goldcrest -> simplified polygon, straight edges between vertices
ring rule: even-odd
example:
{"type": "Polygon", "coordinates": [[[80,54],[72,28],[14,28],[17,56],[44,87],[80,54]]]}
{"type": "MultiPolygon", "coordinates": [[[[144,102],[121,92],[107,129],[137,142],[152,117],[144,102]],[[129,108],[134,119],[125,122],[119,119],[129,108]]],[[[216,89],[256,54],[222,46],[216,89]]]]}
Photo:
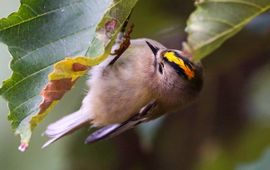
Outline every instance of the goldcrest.
{"type": "Polygon", "coordinates": [[[89,90],[82,102],[81,108],[77,111],[49,125],[44,133],[51,139],[42,146],[45,147],[62,137],[70,133],[84,125],[90,125],[93,127],[102,127],[93,133],[86,139],[86,143],[91,143],[102,139],[106,139],[117,135],[125,131],[134,127],[139,124],[156,118],[164,114],[176,111],[196,98],[202,87],[203,82],[202,71],[202,65],[194,63],[179,50],[169,49],[165,47],[157,41],[142,38],[130,41],[130,45],[115,62],[115,55],[109,56],[105,61],[89,70],[89,79],[87,83],[89,90]]]}

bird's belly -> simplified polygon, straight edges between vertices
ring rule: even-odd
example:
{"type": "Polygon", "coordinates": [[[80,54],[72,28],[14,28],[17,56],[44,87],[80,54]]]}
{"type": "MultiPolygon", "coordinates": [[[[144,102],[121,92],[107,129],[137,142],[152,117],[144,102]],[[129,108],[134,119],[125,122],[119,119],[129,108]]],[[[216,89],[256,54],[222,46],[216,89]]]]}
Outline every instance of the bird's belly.
{"type": "Polygon", "coordinates": [[[91,123],[95,126],[104,126],[109,124],[120,123],[127,120],[129,118],[140,111],[140,109],[148,103],[151,99],[151,95],[149,90],[147,86],[141,86],[141,84],[144,85],[144,83],[139,82],[139,80],[133,77],[135,79],[132,81],[120,77],[122,76],[118,74],[114,74],[114,72],[110,72],[106,75],[106,79],[101,77],[94,80],[94,78],[92,82],[90,80],[90,89],[89,98],[92,98],[89,100],[91,107],[91,115],[92,119],[91,123]]]}
{"type": "Polygon", "coordinates": [[[147,96],[143,95],[135,94],[133,93],[131,96],[132,90],[129,92],[127,92],[131,94],[130,95],[125,93],[125,95],[119,95],[115,94],[121,92],[116,90],[118,89],[114,89],[115,91],[108,94],[108,96],[100,95],[100,97],[94,101],[95,106],[93,106],[93,119],[91,123],[95,126],[104,126],[110,124],[120,123],[127,120],[129,118],[140,111],[140,110],[145,104],[148,99],[147,96]]]}

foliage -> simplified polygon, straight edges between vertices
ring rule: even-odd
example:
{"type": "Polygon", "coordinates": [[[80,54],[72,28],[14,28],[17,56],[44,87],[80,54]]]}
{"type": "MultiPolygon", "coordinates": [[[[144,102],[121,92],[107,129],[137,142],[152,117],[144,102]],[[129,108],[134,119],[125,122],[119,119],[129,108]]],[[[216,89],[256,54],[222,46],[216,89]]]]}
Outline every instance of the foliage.
{"type": "Polygon", "coordinates": [[[59,0],[55,1],[37,0],[25,0],[21,2],[21,6],[18,12],[12,14],[7,18],[0,19],[0,40],[8,46],[13,58],[10,66],[13,71],[12,77],[4,82],[3,86],[0,90],[0,94],[9,102],[9,107],[10,111],[9,116],[12,126],[21,137],[22,148],[27,146],[30,139],[32,130],[41,120],[55,103],[55,101],[59,100],[65,92],[71,88],[75,80],[66,79],[63,81],[59,80],[52,85],[48,78],[49,73],[53,71],[53,64],[69,56],[75,56],[81,54],[94,54],[94,52],[100,55],[99,59],[95,59],[94,65],[102,61],[104,50],[110,43],[129,14],[137,0],[128,1],[118,0],[91,0],[93,1],[83,0],[78,1],[72,0],[59,0]],[[110,36],[100,40],[98,37],[99,32],[110,36]],[[113,27],[111,26],[108,31],[105,25],[111,22],[115,23],[113,27]],[[62,91],[60,96],[52,92],[54,87],[54,90],[62,91]],[[49,86],[53,89],[46,90],[49,86]],[[90,43],[92,48],[88,50],[90,43]],[[47,94],[47,96],[42,95],[47,94]]]}
{"type": "Polygon", "coordinates": [[[194,60],[199,60],[206,56],[212,52],[220,46],[226,40],[234,35],[238,32],[247,24],[253,19],[257,16],[266,11],[270,8],[270,4],[269,0],[197,0],[196,3],[197,8],[195,12],[191,15],[188,21],[186,30],[188,33],[188,40],[185,46],[186,50],[193,54],[194,60]]]}
{"type": "MultiPolygon", "coordinates": [[[[13,58],[10,66],[13,72],[11,78],[5,81],[0,91],[0,94],[8,101],[10,110],[9,117],[13,128],[21,137],[22,147],[27,147],[30,139],[33,128],[39,123],[50,110],[74,84],[76,80],[86,72],[88,67],[98,64],[108,55],[116,35],[119,31],[119,29],[135,5],[137,0],[82,0],[78,1],[72,0],[58,0],[54,1],[40,0],[22,0],[20,8],[18,12],[12,14],[7,18],[0,19],[0,41],[8,45],[9,50],[13,58]],[[85,55],[96,58],[92,59],[84,57],[75,58],[71,59],[66,57],[73,57],[80,55],[85,55]]],[[[188,39],[184,46],[185,51],[192,54],[195,60],[201,59],[220,46],[223,42],[237,33],[250,21],[255,17],[269,9],[270,3],[268,0],[204,0],[196,2],[197,8],[190,18],[187,25],[188,39]]]]}

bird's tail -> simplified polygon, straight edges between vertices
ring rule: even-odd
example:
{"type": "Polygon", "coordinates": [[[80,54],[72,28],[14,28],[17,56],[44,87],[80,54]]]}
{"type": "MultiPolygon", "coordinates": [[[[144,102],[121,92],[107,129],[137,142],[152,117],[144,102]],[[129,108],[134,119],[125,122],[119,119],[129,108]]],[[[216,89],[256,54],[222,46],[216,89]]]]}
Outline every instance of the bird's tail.
{"type": "Polygon", "coordinates": [[[59,120],[49,125],[44,133],[44,134],[50,138],[42,147],[43,148],[47,147],[47,146],[64,136],[70,133],[71,133],[83,125],[89,122],[90,120],[90,115],[82,112],[81,113],[81,110],[78,111],[66,116],[59,120]]]}

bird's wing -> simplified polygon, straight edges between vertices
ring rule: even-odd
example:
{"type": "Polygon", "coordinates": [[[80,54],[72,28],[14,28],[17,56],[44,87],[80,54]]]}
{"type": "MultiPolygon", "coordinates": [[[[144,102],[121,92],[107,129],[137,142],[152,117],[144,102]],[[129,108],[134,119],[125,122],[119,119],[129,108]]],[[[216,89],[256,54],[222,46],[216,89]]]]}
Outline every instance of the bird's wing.
{"type": "Polygon", "coordinates": [[[89,135],[85,141],[86,144],[94,143],[94,142],[105,139],[109,139],[110,138],[118,135],[124,132],[125,131],[130,129],[147,120],[147,114],[148,116],[156,105],[156,101],[154,100],[153,100],[143,107],[140,111],[130,118],[124,122],[119,124],[114,124],[106,126],[96,131],[89,135]]]}

